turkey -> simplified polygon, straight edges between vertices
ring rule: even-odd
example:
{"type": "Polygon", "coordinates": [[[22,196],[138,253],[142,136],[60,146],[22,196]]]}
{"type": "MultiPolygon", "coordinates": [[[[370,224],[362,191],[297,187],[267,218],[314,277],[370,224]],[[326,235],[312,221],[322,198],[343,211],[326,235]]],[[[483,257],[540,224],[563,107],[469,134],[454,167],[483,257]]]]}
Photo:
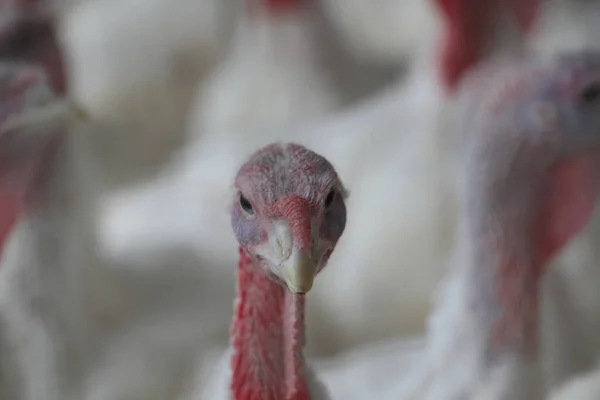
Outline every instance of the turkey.
{"type": "Polygon", "coordinates": [[[69,376],[83,366],[84,360],[78,357],[84,344],[82,338],[92,336],[90,316],[84,309],[89,298],[78,291],[82,289],[70,285],[83,279],[90,279],[94,271],[86,269],[70,271],[66,283],[56,280],[66,275],[60,268],[89,251],[83,240],[64,240],[84,235],[84,221],[78,226],[63,218],[64,214],[82,212],[70,196],[77,174],[68,168],[67,162],[71,144],[64,137],[64,130],[59,123],[49,124],[43,129],[36,129],[38,121],[28,125],[22,117],[59,101],[54,93],[43,70],[27,65],[13,64],[5,61],[2,65],[3,110],[3,170],[2,267],[0,271],[0,309],[4,344],[14,352],[10,357],[20,369],[20,380],[11,381],[9,387],[23,382],[19,388],[10,389],[13,393],[19,391],[23,399],[61,399],[69,376]],[[64,343],[60,338],[65,330],[70,330],[68,350],[63,347],[64,343]],[[56,235],[58,229],[65,234],[56,235]]]}
{"type": "Polygon", "coordinates": [[[216,368],[200,398],[205,399],[263,399],[268,400],[291,399],[329,399],[327,392],[304,360],[304,332],[305,294],[311,290],[315,276],[324,269],[346,225],[345,190],[333,167],[326,159],[300,145],[275,143],[262,148],[243,164],[235,178],[236,194],[233,201],[231,223],[240,247],[237,275],[237,295],[231,332],[231,348],[216,368]]]}
{"type": "Polygon", "coordinates": [[[105,388],[104,393],[108,399],[128,399],[139,394],[140,388],[167,399],[175,398],[181,389],[173,383],[182,380],[180,372],[206,342],[227,331],[214,331],[209,318],[195,319],[214,295],[212,287],[203,283],[202,277],[178,274],[159,277],[135,274],[102,260],[96,252],[94,212],[103,185],[96,173],[103,168],[102,162],[93,157],[95,136],[104,132],[91,122],[77,123],[70,116],[73,106],[63,98],[66,89],[63,63],[50,18],[40,3],[9,13],[0,33],[0,55],[4,58],[2,70],[2,168],[0,197],[2,201],[2,260],[0,270],[0,343],[2,351],[2,388],[10,399],[21,400],[45,399],[49,400],[84,399],[82,384],[93,393],[94,381],[87,383],[88,374],[102,367],[102,358],[118,345],[120,338],[137,329],[153,339],[144,342],[145,346],[156,345],[152,353],[145,351],[144,365],[129,365],[129,374],[154,372],[153,380],[140,382],[133,380],[105,388]],[[169,335],[163,335],[168,325],[169,335]],[[165,317],[158,322],[157,315],[165,317]]]}
{"type": "Polygon", "coordinates": [[[402,399],[436,398],[545,399],[538,334],[541,280],[548,263],[587,223],[595,206],[599,189],[596,182],[600,171],[600,142],[596,139],[598,122],[600,53],[563,54],[550,62],[496,60],[469,77],[458,101],[464,109],[456,127],[461,139],[464,174],[461,184],[463,220],[459,226],[457,263],[443,286],[436,311],[431,319],[426,353],[421,368],[402,399]],[[448,362],[461,367],[448,368],[448,362]]]}

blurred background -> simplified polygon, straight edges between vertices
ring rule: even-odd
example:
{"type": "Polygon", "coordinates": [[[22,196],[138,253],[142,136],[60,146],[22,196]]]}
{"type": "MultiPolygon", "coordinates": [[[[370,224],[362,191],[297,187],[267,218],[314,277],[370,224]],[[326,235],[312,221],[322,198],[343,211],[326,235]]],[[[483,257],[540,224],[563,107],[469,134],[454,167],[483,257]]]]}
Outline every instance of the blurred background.
{"type": "MultiPolygon", "coordinates": [[[[85,385],[85,400],[174,399],[191,397],[203,374],[228,346],[238,253],[229,220],[233,176],[242,162],[259,147],[273,141],[295,141],[329,158],[349,190],[347,228],[328,265],[308,296],[307,349],[311,359],[333,361],[355,350],[423,334],[436,288],[446,268],[452,250],[457,208],[452,132],[445,129],[446,111],[452,104],[451,79],[440,55],[449,25],[432,0],[54,0],[60,36],[66,55],[71,96],[88,110],[92,117],[113,129],[94,143],[94,155],[104,161],[102,202],[95,212],[100,253],[119,278],[108,285],[99,285],[97,295],[106,320],[126,320],[107,343],[85,385]],[[131,298],[143,293],[143,302],[131,298]]],[[[594,48],[600,41],[600,0],[549,0],[540,2],[538,13],[527,34],[518,34],[508,21],[485,46],[486,55],[527,51],[544,57],[566,49],[594,48]]],[[[555,262],[565,278],[565,290],[577,292],[581,313],[589,313],[590,332],[599,331],[600,323],[593,272],[588,272],[596,257],[598,216],[589,227],[555,262]]],[[[464,41],[475,40],[479,33],[473,30],[464,41]]]]}

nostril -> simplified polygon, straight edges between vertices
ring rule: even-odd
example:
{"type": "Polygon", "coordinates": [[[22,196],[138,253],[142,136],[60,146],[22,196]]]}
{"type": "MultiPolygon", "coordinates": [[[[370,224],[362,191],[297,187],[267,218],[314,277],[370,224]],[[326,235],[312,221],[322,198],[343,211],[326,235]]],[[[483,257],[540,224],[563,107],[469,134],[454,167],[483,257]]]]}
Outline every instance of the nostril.
{"type": "Polygon", "coordinates": [[[273,223],[273,229],[269,240],[271,244],[273,252],[280,258],[284,259],[288,259],[292,252],[293,240],[290,228],[288,223],[280,220],[273,223]]]}
{"type": "Polygon", "coordinates": [[[291,246],[286,246],[284,242],[281,237],[276,236],[272,242],[272,249],[274,254],[277,258],[281,258],[282,260],[286,260],[290,257],[291,253],[291,246]]]}
{"type": "Polygon", "coordinates": [[[275,241],[274,249],[276,254],[286,259],[289,257],[289,253],[288,255],[284,254],[284,252],[282,244],[280,239],[278,237],[275,241]]]}

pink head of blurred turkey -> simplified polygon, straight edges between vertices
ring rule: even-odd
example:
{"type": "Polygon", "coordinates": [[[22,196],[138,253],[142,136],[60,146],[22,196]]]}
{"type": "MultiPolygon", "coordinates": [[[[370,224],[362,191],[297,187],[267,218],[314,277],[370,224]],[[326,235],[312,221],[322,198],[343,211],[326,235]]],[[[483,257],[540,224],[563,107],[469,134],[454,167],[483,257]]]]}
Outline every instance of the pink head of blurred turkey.
{"type": "Polygon", "coordinates": [[[238,268],[238,295],[232,331],[232,344],[233,348],[231,389],[235,400],[262,399],[266,400],[323,398],[315,395],[311,375],[306,372],[303,353],[304,337],[304,296],[312,287],[315,276],[324,268],[346,226],[345,191],[332,165],[324,158],[300,145],[292,144],[273,144],[260,149],[241,167],[235,179],[236,194],[232,212],[232,226],[240,246],[240,260],[238,268]]]}

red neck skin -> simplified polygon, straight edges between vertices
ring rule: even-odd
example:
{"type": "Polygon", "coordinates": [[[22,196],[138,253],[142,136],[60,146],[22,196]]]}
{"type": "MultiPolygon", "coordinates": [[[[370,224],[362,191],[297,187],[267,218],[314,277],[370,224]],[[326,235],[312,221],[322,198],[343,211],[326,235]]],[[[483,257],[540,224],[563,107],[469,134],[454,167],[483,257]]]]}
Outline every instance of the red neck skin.
{"type": "Polygon", "coordinates": [[[303,350],[304,344],[304,296],[294,295],[281,284],[271,278],[257,266],[245,250],[239,249],[240,259],[238,267],[237,296],[233,323],[231,331],[233,354],[231,359],[232,375],[231,388],[234,400],[311,400],[306,378],[303,350]]]}

